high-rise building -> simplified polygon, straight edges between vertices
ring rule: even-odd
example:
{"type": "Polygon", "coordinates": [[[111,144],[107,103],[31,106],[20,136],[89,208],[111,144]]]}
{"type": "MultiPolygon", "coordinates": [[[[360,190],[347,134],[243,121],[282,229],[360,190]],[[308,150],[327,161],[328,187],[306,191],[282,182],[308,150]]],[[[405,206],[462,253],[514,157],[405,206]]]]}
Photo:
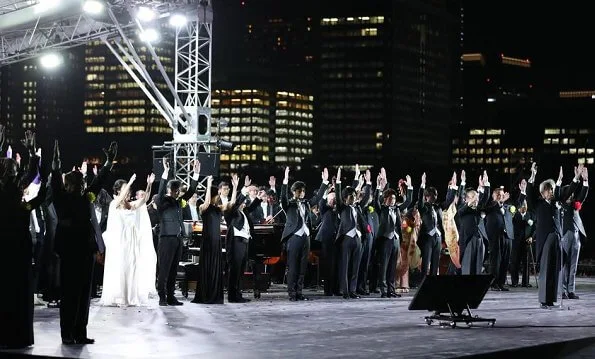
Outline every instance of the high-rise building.
{"type": "Polygon", "coordinates": [[[534,160],[539,151],[542,139],[539,131],[527,131],[518,125],[535,116],[542,101],[533,91],[531,65],[530,59],[516,58],[502,54],[496,55],[488,55],[481,53],[465,53],[460,57],[463,64],[463,84],[464,82],[462,117],[453,127],[452,144],[452,165],[456,168],[462,168],[476,172],[486,170],[503,174],[515,174],[520,165],[534,160]]]}
{"type": "MultiPolygon", "coordinates": [[[[83,76],[82,61],[82,50],[78,47],[61,52],[62,62],[61,66],[50,69],[42,68],[37,58],[5,66],[0,70],[2,74],[0,85],[2,96],[0,103],[0,115],[6,122],[10,142],[17,143],[23,136],[25,130],[35,131],[38,144],[42,147],[46,154],[50,154],[53,149],[54,140],[58,139],[61,145],[64,163],[83,160],[77,157],[81,154],[74,151],[76,143],[82,131],[83,76]]],[[[15,151],[20,145],[16,144],[15,151]]]]}
{"type": "Polygon", "coordinates": [[[320,91],[317,101],[317,135],[316,156],[332,164],[349,164],[356,163],[393,165],[406,162],[408,167],[445,168],[449,163],[449,128],[457,102],[457,94],[451,85],[458,71],[460,21],[457,14],[443,1],[394,1],[360,5],[356,10],[330,6],[323,9],[320,21],[320,91]]]}
{"type": "Polygon", "coordinates": [[[221,153],[220,168],[222,173],[226,174],[247,167],[267,168],[290,166],[300,169],[302,159],[312,156],[313,116],[313,96],[287,91],[264,89],[243,89],[225,90],[219,89],[212,92],[212,115],[215,123],[219,124],[220,128],[213,131],[221,138],[232,142],[235,146],[231,153],[221,153]]]}
{"type": "MultiPolygon", "coordinates": [[[[85,133],[94,147],[99,140],[118,140],[123,159],[135,163],[144,163],[150,160],[152,155],[151,145],[160,145],[166,140],[172,140],[172,130],[164,118],[118,60],[102,42],[97,40],[89,43],[85,49],[85,83],[83,120],[85,133]],[[139,151],[140,147],[145,147],[146,151],[139,151]]],[[[147,47],[134,38],[131,39],[139,56],[156,86],[170,102],[171,96],[166,83],[154,62],[147,47]]],[[[161,40],[153,46],[168,75],[173,79],[174,67],[174,45],[168,32],[169,27],[162,27],[161,40]]]]}

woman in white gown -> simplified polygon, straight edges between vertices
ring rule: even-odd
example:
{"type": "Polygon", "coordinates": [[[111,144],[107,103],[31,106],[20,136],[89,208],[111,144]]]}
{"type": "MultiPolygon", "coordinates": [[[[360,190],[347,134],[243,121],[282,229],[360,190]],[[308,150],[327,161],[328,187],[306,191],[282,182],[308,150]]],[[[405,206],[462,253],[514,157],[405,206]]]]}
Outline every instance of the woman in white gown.
{"type": "MultiPolygon", "coordinates": [[[[136,177],[134,174],[110,204],[107,227],[103,235],[106,248],[103,287],[100,304],[110,306],[136,306],[146,304],[150,296],[156,294],[155,283],[155,271],[157,259],[153,244],[151,225],[146,205],[146,196],[130,202],[130,189],[136,177]]],[[[148,175],[146,192],[150,194],[155,175],[148,175]]]]}

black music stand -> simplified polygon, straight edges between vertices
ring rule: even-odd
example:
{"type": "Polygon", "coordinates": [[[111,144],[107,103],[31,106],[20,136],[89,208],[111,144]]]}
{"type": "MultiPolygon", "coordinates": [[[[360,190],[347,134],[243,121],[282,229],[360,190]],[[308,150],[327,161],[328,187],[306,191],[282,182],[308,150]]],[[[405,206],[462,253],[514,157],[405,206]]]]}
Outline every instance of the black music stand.
{"type": "Polygon", "coordinates": [[[435,320],[440,322],[440,326],[449,325],[454,329],[457,323],[463,322],[470,326],[475,322],[487,322],[489,326],[493,327],[495,323],[496,319],[490,318],[481,318],[471,313],[471,309],[477,309],[482,300],[489,289],[493,279],[493,275],[442,275],[438,276],[427,276],[423,279],[419,289],[409,305],[409,310],[423,310],[434,311],[433,315],[425,317],[426,324],[431,325],[435,320]]]}

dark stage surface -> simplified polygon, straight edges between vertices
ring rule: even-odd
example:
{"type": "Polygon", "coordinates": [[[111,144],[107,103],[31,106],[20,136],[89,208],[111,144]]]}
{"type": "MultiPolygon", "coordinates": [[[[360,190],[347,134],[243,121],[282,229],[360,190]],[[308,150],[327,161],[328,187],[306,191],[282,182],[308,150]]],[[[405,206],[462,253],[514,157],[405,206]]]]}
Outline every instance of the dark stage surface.
{"type": "Polygon", "coordinates": [[[0,357],[30,356],[100,358],[371,358],[441,358],[466,356],[485,357],[498,357],[525,354],[538,354],[547,357],[595,358],[595,278],[578,278],[577,289],[580,300],[564,300],[563,309],[539,309],[536,288],[511,288],[510,292],[489,292],[474,314],[484,317],[492,317],[497,320],[494,328],[489,328],[484,322],[468,329],[464,324],[456,328],[425,325],[426,311],[411,311],[407,309],[414,293],[409,293],[398,299],[381,299],[375,296],[357,300],[344,300],[338,297],[325,297],[313,290],[307,293],[312,300],[305,302],[289,302],[281,286],[274,287],[272,293],[263,293],[262,299],[243,304],[200,305],[184,300],[185,305],[180,307],[158,307],[156,298],[152,306],[137,308],[121,308],[92,306],[88,335],[96,339],[96,345],[62,347],[60,339],[58,310],[36,307],[35,316],[35,346],[27,350],[0,352],[0,357]],[[509,350],[496,356],[493,351],[509,350]]]}

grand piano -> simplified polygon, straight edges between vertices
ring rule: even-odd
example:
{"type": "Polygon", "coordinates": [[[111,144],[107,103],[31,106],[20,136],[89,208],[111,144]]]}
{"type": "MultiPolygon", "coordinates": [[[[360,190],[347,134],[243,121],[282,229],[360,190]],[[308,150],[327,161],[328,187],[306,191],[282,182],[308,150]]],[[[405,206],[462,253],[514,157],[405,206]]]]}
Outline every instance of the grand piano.
{"type": "MultiPolygon", "coordinates": [[[[263,273],[266,264],[272,260],[276,262],[282,255],[281,237],[284,228],[284,224],[260,224],[254,225],[253,238],[250,240],[248,250],[248,259],[252,261],[252,276],[248,275],[243,276],[244,289],[253,288],[255,297],[260,298],[260,291],[265,291],[269,288],[271,279],[270,274],[263,273]]],[[[188,260],[184,266],[185,275],[183,275],[185,282],[190,281],[198,280],[198,268],[197,264],[199,260],[202,231],[202,223],[189,221],[185,221],[186,233],[192,233],[191,237],[188,238],[187,251],[188,260]]],[[[226,225],[221,224],[221,232],[222,254],[225,257],[225,238],[227,231],[226,225]]],[[[184,294],[187,297],[187,288],[184,294]]],[[[183,293],[185,286],[182,286],[183,293]]]]}

